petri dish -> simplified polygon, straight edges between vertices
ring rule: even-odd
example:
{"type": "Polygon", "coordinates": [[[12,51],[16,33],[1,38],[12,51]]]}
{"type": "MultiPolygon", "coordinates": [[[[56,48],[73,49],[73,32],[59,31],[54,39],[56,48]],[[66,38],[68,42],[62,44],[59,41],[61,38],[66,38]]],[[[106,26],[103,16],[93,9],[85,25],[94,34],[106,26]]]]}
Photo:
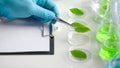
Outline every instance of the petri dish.
{"type": "Polygon", "coordinates": [[[84,9],[76,7],[70,7],[68,11],[68,14],[70,18],[75,19],[79,19],[77,20],[81,19],[84,19],[86,17],[86,13],[84,9]],[[73,8],[80,10],[85,14],[81,15],[78,15],[71,12],[70,9],[75,9],[73,8]]]}
{"type": "Polygon", "coordinates": [[[79,33],[74,30],[71,30],[68,34],[68,40],[69,44],[76,46],[88,44],[86,43],[89,43],[89,35],[88,37],[87,33],[79,33]]]}
{"type": "Polygon", "coordinates": [[[69,59],[74,62],[86,62],[90,60],[91,58],[91,53],[86,49],[85,49],[78,47],[70,47],[69,50],[69,59]],[[82,59],[84,58],[78,58],[74,57],[71,53],[71,50],[72,52],[73,50],[77,50],[82,51],[85,55],[86,53],[86,58],[82,59]]]}

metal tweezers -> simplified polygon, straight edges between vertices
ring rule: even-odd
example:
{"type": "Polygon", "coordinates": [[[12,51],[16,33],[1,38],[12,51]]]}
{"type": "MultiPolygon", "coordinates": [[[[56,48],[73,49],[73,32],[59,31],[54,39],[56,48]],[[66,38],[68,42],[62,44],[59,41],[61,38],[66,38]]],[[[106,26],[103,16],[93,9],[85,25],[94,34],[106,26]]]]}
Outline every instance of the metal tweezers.
{"type": "Polygon", "coordinates": [[[57,21],[70,26],[73,27],[70,23],[67,22],[60,18],[57,17],[53,18],[57,21]]]}
{"type": "MultiPolygon", "coordinates": [[[[50,22],[49,27],[49,33],[50,31],[49,35],[45,35],[44,32],[44,24],[42,24],[42,28],[41,29],[42,33],[42,37],[50,36],[53,37],[53,32],[52,34],[53,30],[52,31],[53,27],[52,22],[50,22]]],[[[56,17],[53,19],[59,22],[63,23],[72,27],[74,27],[72,25],[60,18],[56,17]]]]}

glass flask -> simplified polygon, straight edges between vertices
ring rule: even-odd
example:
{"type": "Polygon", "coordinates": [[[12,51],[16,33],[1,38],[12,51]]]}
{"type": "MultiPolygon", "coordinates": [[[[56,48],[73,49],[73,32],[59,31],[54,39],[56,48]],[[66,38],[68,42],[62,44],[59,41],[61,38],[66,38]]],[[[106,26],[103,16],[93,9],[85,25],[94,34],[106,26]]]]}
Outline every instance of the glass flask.
{"type": "MultiPolygon", "coordinates": [[[[112,17],[115,22],[116,23],[118,28],[120,28],[120,25],[119,22],[120,22],[120,0],[115,0],[112,2],[112,17]]],[[[119,53],[112,60],[109,61],[106,68],[120,68],[120,43],[119,43],[119,53]]],[[[118,30],[118,35],[120,35],[118,30]]],[[[120,39],[120,36],[119,36],[119,39],[120,39]]],[[[120,29],[119,29],[120,30],[120,29]]],[[[120,40],[119,40],[120,41],[120,40]]]]}
{"type": "Polygon", "coordinates": [[[109,31],[110,25],[111,21],[110,23],[111,17],[111,3],[112,5],[111,1],[113,0],[100,0],[100,13],[99,14],[101,18],[100,22],[101,22],[100,26],[96,35],[96,39],[100,42],[103,43],[107,38],[108,40],[108,36],[107,35],[109,31]]]}
{"type": "Polygon", "coordinates": [[[102,20],[102,23],[99,28],[96,35],[96,39],[100,42],[102,43],[109,37],[107,35],[109,31],[110,26],[110,22],[108,20],[104,20],[103,22],[102,20]]]}
{"type": "Polygon", "coordinates": [[[111,5],[112,0],[100,0],[100,17],[109,19],[110,15],[110,11],[111,5]]]}
{"type": "Polygon", "coordinates": [[[114,24],[116,23],[110,22],[110,27],[109,31],[107,35],[107,40],[106,38],[103,44],[100,49],[99,54],[100,57],[104,60],[110,60],[118,53],[119,47],[118,49],[119,41],[119,37],[118,39],[119,35],[118,32],[117,25],[114,24]]]}

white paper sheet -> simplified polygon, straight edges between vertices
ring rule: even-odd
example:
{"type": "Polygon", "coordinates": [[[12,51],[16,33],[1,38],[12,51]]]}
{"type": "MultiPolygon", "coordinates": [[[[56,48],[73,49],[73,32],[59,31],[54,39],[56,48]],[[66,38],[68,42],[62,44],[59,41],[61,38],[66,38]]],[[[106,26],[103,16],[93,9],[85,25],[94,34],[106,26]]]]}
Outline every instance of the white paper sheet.
{"type": "MultiPolygon", "coordinates": [[[[49,36],[47,37],[42,37],[41,34],[41,30],[39,22],[32,20],[16,20],[14,21],[4,21],[1,23],[0,24],[0,52],[21,52],[36,51],[48,51],[50,50],[50,46],[49,42],[50,44],[49,36]]],[[[47,32],[49,35],[49,28],[45,28],[46,31],[44,32],[47,32]]]]}

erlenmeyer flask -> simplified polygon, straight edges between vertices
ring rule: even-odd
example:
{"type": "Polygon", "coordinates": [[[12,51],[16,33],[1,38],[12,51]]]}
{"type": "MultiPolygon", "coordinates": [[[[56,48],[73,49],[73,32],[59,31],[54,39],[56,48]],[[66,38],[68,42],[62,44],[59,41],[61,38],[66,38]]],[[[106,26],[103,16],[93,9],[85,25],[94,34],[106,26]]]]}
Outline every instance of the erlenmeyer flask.
{"type": "MultiPolygon", "coordinates": [[[[112,3],[112,18],[117,25],[118,28],[120,28],[119,25],[120,27],[119,23],[120,25],[119,21],[120,23],[120,0],[114,0],[112,3]]],[[[108,63],[106,68],[120,68],[120,49],[119,52],[113,59],[108,62],[110,63],[108,63]]],[[[120,48],[120,41],[119,43],[119,50],[120,48]]],[[[120,35],[119,32],[119,29],[118,31],[118,35],[120,35]]],[[[119,37],[119,42],[120,40],[120,36],[119,37]]]]}
{"type": "Polygon", "coordinates": [[[100,0],[100,17],[104,18],[109,19],[110,15],[110,11],[111,5],[112,0],[100,0]]]}
{"type": "Polygon", "coordinates": [[[109,31],[107,35],[108,37],[104,42],[101,48],[100,49],[99,56],[104,60],[111,60],[118,52],[119,47],[118,49],[119,42],[119,40],[118,36],[119,38],[118,33],[117,25],[114,24],[116,23],[110,22],[110,27],[109,31]]]}
{"type": "Polygon", "coordinates": [[[107,35],[109,31],[110,23],[108,20],[103,20],[100,26],[96,35],[96,39],[100,42],[102,43],[109,37],[107,35]]]}
{"type": "Polygon", "coordinates": [[[107,36],[110,26],[111,12],[111,6],[112,2],[111,4],[112,0],[100,0],[100,13],[99,13],[101,18],[101,22],[100,20],[101,24],[96,35],[96,38],[99,42],[103,43],[107,38],[108,40],[108,36],[107,36]]]}

